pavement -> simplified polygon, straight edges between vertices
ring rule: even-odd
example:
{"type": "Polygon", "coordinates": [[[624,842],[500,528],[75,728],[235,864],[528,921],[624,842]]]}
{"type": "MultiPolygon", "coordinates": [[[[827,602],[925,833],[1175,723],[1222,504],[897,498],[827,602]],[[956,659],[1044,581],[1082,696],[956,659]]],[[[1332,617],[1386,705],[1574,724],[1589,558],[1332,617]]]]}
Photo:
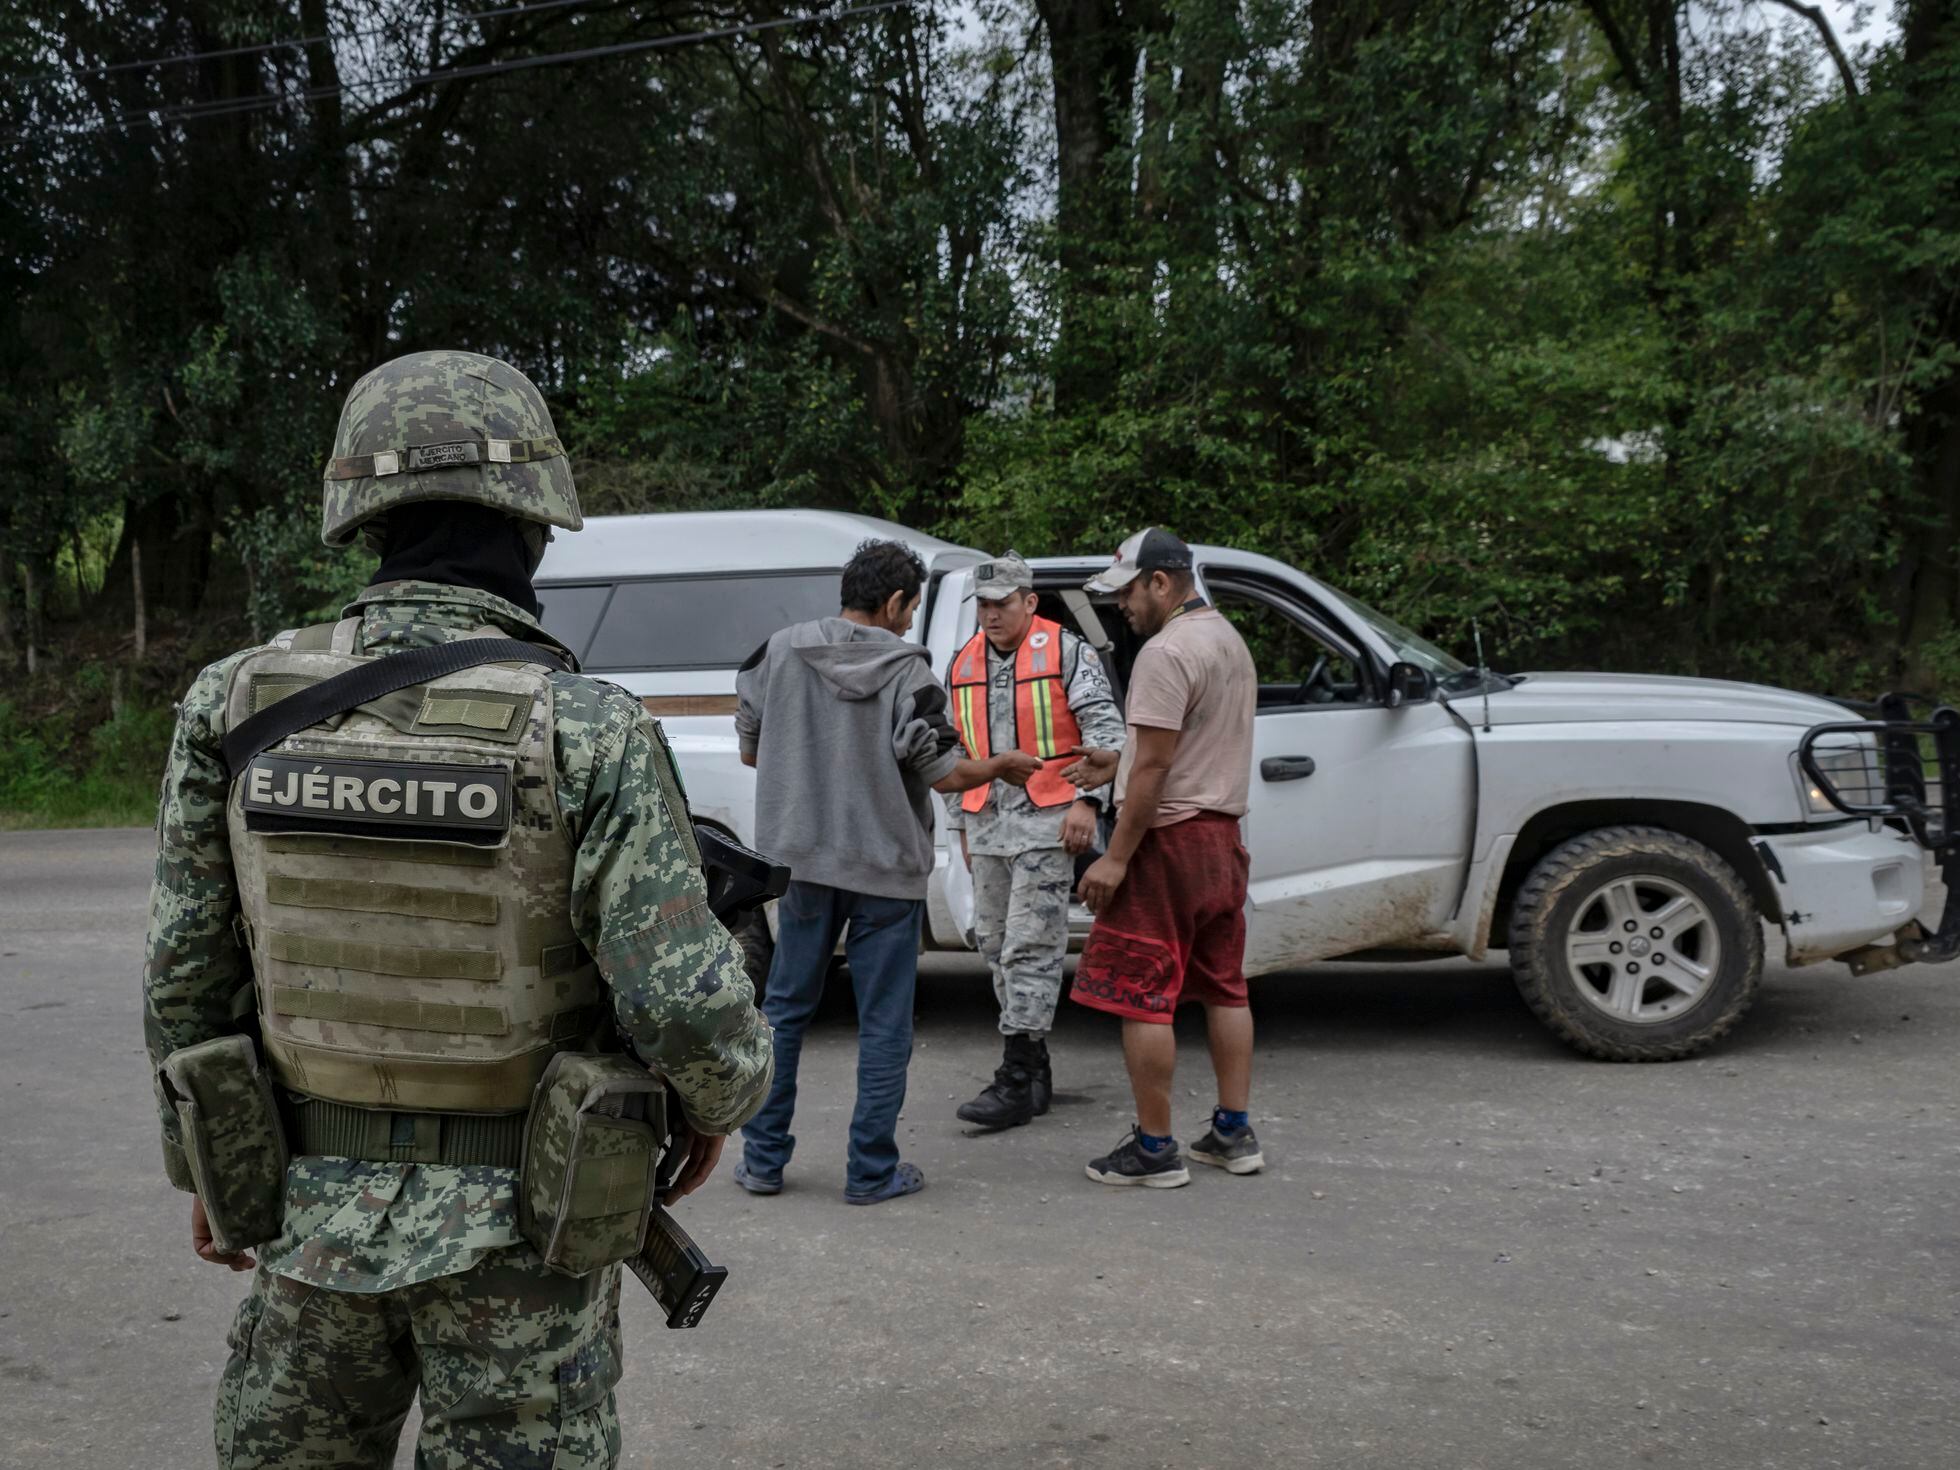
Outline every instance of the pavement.
{"type": "MultiPolygon", "coordinates": [[[[1840,965],[1770,973],[1759,1006],[1728,1045],[1701,1059],[1665,1066],[1611,1066],[1569,1056],[1525,1012],[1501,967],[1328,966],[1254,982],[1260,1036],[1253,1108],[1270,1172],[1243,1179],[1205,1170],[1183,1191],[1115,1191],[1087,1181],[1082,1164],[1117,1140],[1131,1118],[1113,1022],[1067,1005],[1052,1046],[1060,1095],[1049,1118],[999,1136],[967,1137],[951,1111],[986,1080],[999,1052],[984,975],[968,957],[927,957],[903,1146],[930,1181],[922,1195],[865,1210],[840,1201],[854,1051],[848,993],[832,994],[805,1051],[798,1154],[781,1197],[751,1199],[722,1174],[681,1208],[684,1221],[732,1277],[700,1329],[669,1333],[629,1281],[626,1376],[618,1389],[629,1466],[1323,1467],[1543,1470],[1665,1464],[1947,1470],[1960,1461],[1960,1068],[1960,970],[1915,968],[1853,981],[1840,965]]],[[[209,1416],[228,1321],[246,1281],[191,1256],[186,1201],[162,1180],[140,1032],[138,985],[151,844],[147,831],[0,835],[0,1466],[187,1468],[211,1463],[209,1416]]],[[[1181,1027],[1180,1134],[1200,1132],[1212,1098],[1200,1030],[1181,1027]]]]}

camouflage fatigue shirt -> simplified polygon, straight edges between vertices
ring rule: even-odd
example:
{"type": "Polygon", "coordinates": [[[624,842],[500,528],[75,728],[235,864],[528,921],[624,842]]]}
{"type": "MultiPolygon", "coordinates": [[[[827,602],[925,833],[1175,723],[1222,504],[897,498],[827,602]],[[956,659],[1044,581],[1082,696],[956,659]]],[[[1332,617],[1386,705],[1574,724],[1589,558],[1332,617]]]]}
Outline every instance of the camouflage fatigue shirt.
{"type": "MultiPolygon", "coordinates": [[[[1066,808],[1036,808],[1024,788],[997,781],[992,784],[984,806],[976,813],[965,813],[959,794],[948,794],[946,804],[951,829],[966,829],[970,853],[1010,858],[1028,851],[1061,847],[1061,827],[1066,808]]],[[[1086,746],[1119,751],[1126,742],[1126,728],[1098,653],[1073,632],[1062,631],[1062,668],[1074,668],[1067,681],[1067,699],[1086,746]]],[[[1003,656],[989,643],[986,649],[989,678],[987,725],[989,732],[1015,730],[1014,655],[1003,656]]]]}
{"type": "MultiPolygon", "coordinates": [[[[772,1041],[732,938],[706,911],[703,877],[689,861],[663,794],[662,765],[672,761],[662,733],[633,697],[611,684],[574,674],[552,674],[558,802],[576,845],[570,919],[604,978],[619,1027],[673,1083],[690,1118],[704,1131],[726,1134],[748,1119],[766,1097],[773,1068],[772,1041]]],[[[221,753],[226,682],[247,649],[201,671],[182,701],[162,790],[144,980],[145,1034],[152,1068],[172,1051],[229,1032],[233,994],[249,981],[249,961],[233,935],[238,909],[226,817],[228,785],[221,753]]],[[[296,1158],[288,1168],[284,1233],[258,1253],[267,1270],[342,1292],[383,1292],[465,1270],[488,1253],[518,1242],[515,1169],[378,1163],[315,1156],[296,1158]]],[[[399,651],[440,643],[490,624],[519,639],[557,646],[526,613],[501,598],[476,589],[401,581],[371,588],[345,611],[363,617],[358,644],[367,652],[399,651]]],[[[166,1172],[180,1190],[191,1186],[173,1111],[160,1099],[166,1172]]]]}

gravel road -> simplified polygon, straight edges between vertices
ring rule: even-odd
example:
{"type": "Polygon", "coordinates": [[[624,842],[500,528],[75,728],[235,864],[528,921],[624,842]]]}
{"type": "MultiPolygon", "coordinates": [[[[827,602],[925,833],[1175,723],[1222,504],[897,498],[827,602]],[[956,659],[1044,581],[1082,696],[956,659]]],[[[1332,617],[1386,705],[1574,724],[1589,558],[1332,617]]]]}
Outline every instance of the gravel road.
{"type": "MultiPolygon", "coordinates": [[[[1946,1470],[1960,1461],[1960,1068],[1960,967],[1850,979],[1840,965],[1770,973],[1758,1009],[1718,1053],[1675,1066],[1613,1067],[1572,1058],[1538,1029],[1497,967],[1329,967],[1255,983],[1260,1038],[1253,1110],[1272,1170],[1244,1180],[1204,1170],[1185,1191],[1108,1191],[1083,1178],[1082,1163],[1116,1140],[1130,1117],[1113,1024],[1085,1010],[1065,1014],[1053,1044],[1060,1097],[1050,1118],[998,1137],[967,1138],[951,1115],[997,1060],[989,994],[971,959],[928,957],[903,1143],[931,1181],[924,1194],[869,1211],[839,1199],[854,1048],[847,995],[833,994],[805,1053],[799,1154],[782,1197],[752,1200],[722,1177],[684,1207],[686,1224],[734,1274],[702,1329],[670,1334],[637,1295],[627,1309],[626,1464],[759,1467],[1286,1466],[1534,1470],[1662,1464],[1946,1470]]],[[[138,984],[151,840],[145,831],[0,835],[0,1411],[0,1464],[38,1467],[188,1467],[210,1463],[209,1408],[241,1279],[193,1259],[185,1203],[161,1178],[140,1038],[138,984]]],[[[1181,1026],[1180,1134],[1198,1130],[1211,1101],[1200,1033],[1181,1026]]]]}

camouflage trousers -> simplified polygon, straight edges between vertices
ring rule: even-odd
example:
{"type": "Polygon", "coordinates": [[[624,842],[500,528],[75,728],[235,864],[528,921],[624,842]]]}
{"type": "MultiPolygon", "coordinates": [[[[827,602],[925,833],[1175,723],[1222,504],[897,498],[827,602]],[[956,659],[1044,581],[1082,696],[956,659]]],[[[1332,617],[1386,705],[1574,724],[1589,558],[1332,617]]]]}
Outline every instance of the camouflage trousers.
{"type": "Polygon", "coordinates": [[[977,944],[989,964],[1000,1009],[999,1030],[1004,1034],[1045,1035],[1052,1027],[1061,987],[1068,940],[1068,910],[1074,878],[1074,859],[1062,848],[1040,848],[1006,858],[975,853],[971,859],[977,944]]]}
{"type": "Polygon", "coordinates": [[[389,1292],[368,1294],[327,1290],[260,1270],[227,1338],[232,1353],[221,1380],[215,1418],[219,1467],[388,1470],[403,1424],[419,1388],[424,1413],[415,1462],[419,1470],[590,1470],[617,1465],[621,1442],[612,1389],[619,1375],[618,1267],[575,1279],[552,1272],[529,1246],[519,1245],[492,1255],[465,1271],[389,1292]]]}

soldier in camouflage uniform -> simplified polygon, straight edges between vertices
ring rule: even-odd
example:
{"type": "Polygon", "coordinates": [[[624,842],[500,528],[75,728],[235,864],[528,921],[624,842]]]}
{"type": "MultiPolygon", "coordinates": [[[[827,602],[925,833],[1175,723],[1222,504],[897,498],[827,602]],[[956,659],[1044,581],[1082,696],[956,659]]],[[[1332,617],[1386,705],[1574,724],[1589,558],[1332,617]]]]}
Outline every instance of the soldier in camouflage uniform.
{"type": "MultiPolygon", "coordinates": [[[[259,1248],[251,1292],[237,1313],[216,1408],[217,1457],[223,1466],[388,1466],[418,1387],[424,1416],[416,1464],[440,1470],[615,1466],[621,1446],[611,1390],[620,1373],[617,1265],[574,1277],[553,1272],[520,1234],[515,1159],[451,1163],[418,1147],[426,1114],[336,1112],[378,1124],[364,1158],[305,1148],[316,1102],[287,1093],[286,1116],[300,1121],[284,1183],[283,1232],[259,1248]]],[[[522,912],[523,933],[563,935],[562,965],[531,988],[589,998],[591,1026],[617,1029],[669,1080],[698,1136],[681,1192],[707,1177],[725,1136],[753,1114],[769,1090],[773,1050],[735,944],[710,914],[681,786],[659,726],[619,687],[567,672],[532,673],[540,693],[517,704],[540,777],[518,764],[510,852],[567,854],[566,872],[546,886],[557,912],[522,912]]],[[[538,390],[504,362],[442,351],[401,357],[364,377],[350,393],[327,474],[324,535],[331,546],[362,538],[385,557],[377,582],[350,605],[333,641],[347,654],[382,657],[487,632],[565,652],[539,625],[529,582],[551,528],[582,524],[569,471],[538,390]]],[[[242,708],[229,694],[240,670],[295,643],[292,634],[204,669],[182,701],[163,790],[144,982],[145,1033],[151,1061],[233,1030],[269,952],[246,920],[265,909],[257,838],[245,838],[220,741],[242,708]]],[[[389,915],[390,893],[424,893],[437,877],[467,901],[470,871],[492,872],[432,843],[311,837],[314,854],[357,849],[379,915],[345,915],[348,934],[390,925],[441,930],[424,908],[389,915]]],[[[335,979],[423,986],[329,967],[387,967],[316,925],[296,969],[328,989],[335,979]]],[[[268,1015],[262,979],[258,998],[272,1073],[289,1089],[272,1027],[316,1027],[319,1057],[362,1027],[268,1015]]],[[[272,902],[305,906],[325,893],[358,910],[360,880],[287,878],[272,902]]],[[[162,1149],[171,1182],[192,1188],[177,1114],[165,1099],[162,1149]]],[[[200,1255],[245,1271],[254,1258],[214,1246],[201,1201],[193,1200],[193,1241],[200,1255]]],[[[453,699],[444,718],[489,729],[501,716],[494,694],[482,710],[453,699]]],[[[390,733],[369,710],[344,717],[390,733]]],[[[544,1052],[576,1042],[553,1029],[544,1052]]]]}
{"type": "Polygon", "coordinates": [[[992,972],[1004,1042],[1004,1060],[987,1088],[956,1111],[959,1118],[990,1130],[1021,1125],[1047,1112],[1053,1083],[1045,1036],[1051,1028],[1062,984],[1075,856],[1092,844],[1101,798],[1069,789],[1057,774],[1074,745],[1120,751],[1126,731],[1099,655],[1074,633],[1037,616],[1031,568],[1013,551],[975,569],[979,628],[949,673],[956,723],[975,759],[1015,743],[1050,763],[1025,788],[999,784],[945,800],[972,875],[977,943],[992,972]]]}

